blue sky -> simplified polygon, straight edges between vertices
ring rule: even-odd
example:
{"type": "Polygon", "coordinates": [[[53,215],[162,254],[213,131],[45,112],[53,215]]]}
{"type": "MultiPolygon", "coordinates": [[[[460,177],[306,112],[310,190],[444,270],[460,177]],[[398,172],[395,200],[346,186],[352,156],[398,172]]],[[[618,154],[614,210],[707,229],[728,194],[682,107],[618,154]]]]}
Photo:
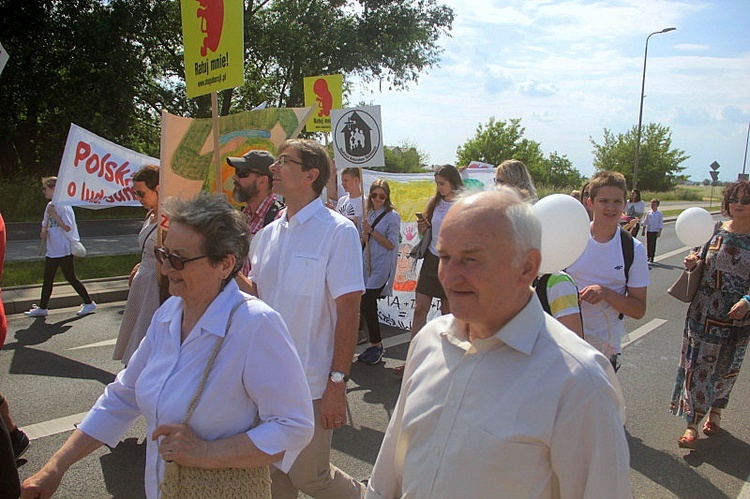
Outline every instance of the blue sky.
{"type": "Polygon", "coordinates": [[[429,163],[455,163],[457,147],[473,136],[477,126],[493,116],[498,120],[521,118],[526,137],[540,142],[545,155],[554,151],[566,155],[585,176],[594,172],[591,138],[601,144],[604,128],[623,134],[637,123],[645,40],[649,33],[673,26],[678,30],[650,37],[642,123],[657,122],[672,128],[672,144],[691,157],[682,164],[693,180],[708,178],[708,164],[718,160],[721,180],[735,180],[742,169],[750,112],[750,0],[699,1],[647,0],[616,1],[560,0],[441,0],[453,8],[456,15],[451,36],[440,41],[445,50],[439,67],[432,69],[406,91],[378,91],[376,84],[368,88],[360,85],[350,97],[351,102],[363,101],[382,106],[384,143],[395,146],[408,139],[429,155],[429,163]]]}

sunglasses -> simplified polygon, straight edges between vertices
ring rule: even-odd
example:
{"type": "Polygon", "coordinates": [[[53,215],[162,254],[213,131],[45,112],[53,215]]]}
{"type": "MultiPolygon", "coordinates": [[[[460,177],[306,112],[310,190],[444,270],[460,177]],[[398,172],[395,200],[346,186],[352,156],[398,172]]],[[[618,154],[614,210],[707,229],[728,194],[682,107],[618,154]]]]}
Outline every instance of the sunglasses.
{"type": "Polygon", "coordinates": [[[187,258],[171,253],[165,246],[159,246],[154,248],[154,253],[156,258],[160,264],[163,264],[165,260],[168,260],[171,267],[176,270],[183,270],[186,263],[208,257],[208,255],[204,255],[191,258],[187,258]]]}
{"type": "Polygon", "coordinates": [[[750,205],[750,197],[744,197],[742,198],[730,198],[728,203],[733,204],[750,205]]]}
{"type": "Polygon", "coordinates": [[[144,198],[147,193],[145,191],[135,190],[133,191],[136,196],[140,198],[144,198]]]}
{"type": "Polygon", "coordinates": [[[236,170],[235,173],[236,177],[242,179],[249,177],[249,175],[253,174],[260,175],[259,173],[251,170],[236,170]]]}
{"type": "Polygon", "coordinates": [[[387,197],[385,194],[375,193],[371,193],[370,196],[373,199],[380,199],[384,200],[388,198],[387,197]]]}

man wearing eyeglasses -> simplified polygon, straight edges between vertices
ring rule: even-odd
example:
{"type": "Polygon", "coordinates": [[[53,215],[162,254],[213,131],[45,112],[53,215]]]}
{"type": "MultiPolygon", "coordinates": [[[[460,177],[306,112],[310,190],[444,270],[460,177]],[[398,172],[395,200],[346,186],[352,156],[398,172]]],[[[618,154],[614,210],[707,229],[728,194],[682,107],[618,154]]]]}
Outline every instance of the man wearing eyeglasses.
{"type": "MultiPolygon", "coordinates": [[[[261,229],[277,218],[284,205],[272,192],[273,175],[268,167],[276,160],[270,152],[262,150],[252,150],[240,157],[228,157],[226,160],[229,165],[235,167],[233,197],[239,203],[247,203],[242,212],[251,230],[251,238],[261,229]]],[[[250,254],[241,272],[243,277],[248,275],[250,268],[250,254]]]]}
{"type": "Polygon", "coordinates": [[[250,276],[254,293],[280,313],[286,323],[306,372],[311,393],[316,425],[312,441],[301,453],[288,473],[273,469],[272,474],[272,490],[274,499],[296,498],[300,489],[309,496],[321,498],[361,498],[364,492],[363,486],[356,480],[330,464],[330,449],[333,430],[347,423],[346,387],[356,341],[360,297],[365,289],[362,271],[362,253],[358,232],[348,219],[323,204],[320,195],[330,176],[330,161],[324,148],[314,140],[292,139],[281,145],[277,159],[271,166],[274,192],[284,196],[287,207],[280,217],[256,236],[250,276]]]}

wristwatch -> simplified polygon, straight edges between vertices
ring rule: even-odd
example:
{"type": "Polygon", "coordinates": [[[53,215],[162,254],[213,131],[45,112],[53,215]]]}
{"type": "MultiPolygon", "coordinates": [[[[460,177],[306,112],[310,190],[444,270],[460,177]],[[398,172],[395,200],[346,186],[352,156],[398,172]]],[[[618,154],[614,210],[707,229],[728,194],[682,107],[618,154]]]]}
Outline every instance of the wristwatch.
{"type": "Polygon", "coordinates": [[[344,383],[349,381],[349,376],[339,371],[332,371],[329,373],[329,377],[332,382],[337,384],[344,383]]]}

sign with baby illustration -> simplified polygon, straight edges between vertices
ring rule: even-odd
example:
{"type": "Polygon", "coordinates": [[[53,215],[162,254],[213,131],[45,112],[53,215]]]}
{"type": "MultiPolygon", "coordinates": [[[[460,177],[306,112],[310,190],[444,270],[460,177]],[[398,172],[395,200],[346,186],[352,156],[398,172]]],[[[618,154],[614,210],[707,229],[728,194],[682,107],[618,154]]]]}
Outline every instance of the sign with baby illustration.
{"type": "Polygon", "coordinates": [[[187,91],[187,96],[191,98],[217,91],[242,85],[244,76],[244,59],[243,2],[239,0],[180,0],[183,30],[185,75],[187,91]]]}
{"type": "Polygon", "coordinates": [[[306,125],[306,132],[331,132],[331,110],[342,108],[342,95],[343,77],[340,73],[332,75],[307,77],[304,78],[304,89],[305,107],[313,107],[314,111],[306,125]]]}

